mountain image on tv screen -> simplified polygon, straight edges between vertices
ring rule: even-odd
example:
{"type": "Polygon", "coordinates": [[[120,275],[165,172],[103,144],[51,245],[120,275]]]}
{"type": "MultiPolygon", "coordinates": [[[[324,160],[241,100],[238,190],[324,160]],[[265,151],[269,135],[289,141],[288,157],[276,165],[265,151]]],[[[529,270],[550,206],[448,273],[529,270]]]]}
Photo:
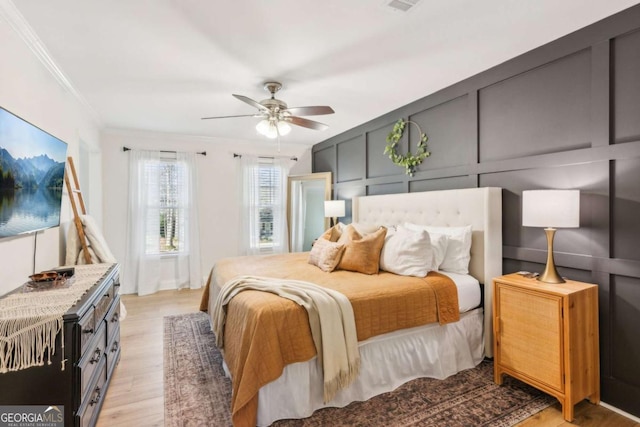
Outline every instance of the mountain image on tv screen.
{"type": "Polygon", "coordinates": [[[60,222],[60,213],[65,167],[67,144],[0,107],[0,238],[12,236],[58,226],[60,222]]]}

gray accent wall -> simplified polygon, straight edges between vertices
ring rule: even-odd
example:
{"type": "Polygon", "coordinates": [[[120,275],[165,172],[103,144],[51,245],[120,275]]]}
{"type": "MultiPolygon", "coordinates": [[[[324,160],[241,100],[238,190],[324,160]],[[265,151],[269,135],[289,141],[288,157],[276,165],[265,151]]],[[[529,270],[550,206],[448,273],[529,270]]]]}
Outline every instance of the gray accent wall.
{"type": "MultiPolygon", "coordinates": [[[[523,190],[548,188],[581,190],[581,228],[558,230],[555,241],[555,258],[561,274],[572,279],[594,283],[599,285],[601,387],[602,401],[640,417],[640,281],[640,9],[638,5],[428,96],[313,146],[313,172],[333,172],[334,198],[347,200],[347,222],[351,215],[351,200],[354,196],[490,186],[503,187],[503,268],[505,273],[521,270],[542,271],[546,258],[546,239],[542,229],[521,227],[521,195],[523,190]],[[387,135],[399,118],[416,122],[429,137],[428,148],[433,154],[418,167],[415,176],[409,177],[383,154],[387,135]]],[[[417,126],[409,125],[400,147],[414,151],[418,140],[417,126]]]]}

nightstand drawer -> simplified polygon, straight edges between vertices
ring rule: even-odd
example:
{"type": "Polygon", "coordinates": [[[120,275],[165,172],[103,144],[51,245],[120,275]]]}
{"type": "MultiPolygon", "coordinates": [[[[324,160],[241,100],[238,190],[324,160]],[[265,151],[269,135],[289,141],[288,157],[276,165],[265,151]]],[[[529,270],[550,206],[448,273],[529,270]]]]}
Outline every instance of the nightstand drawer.
{"type": "Polygon", "coordinates": [[[519,373],[538,380],[559,391],[563,390],[562,378],[563,374],[562,342],[563,338],[561,319],[562,305],[562,299],[556,296],[540,293],[524,291],[505,285],[496,286],[499,313],[497,339],[499,340],[501,365],[519,373]]]}

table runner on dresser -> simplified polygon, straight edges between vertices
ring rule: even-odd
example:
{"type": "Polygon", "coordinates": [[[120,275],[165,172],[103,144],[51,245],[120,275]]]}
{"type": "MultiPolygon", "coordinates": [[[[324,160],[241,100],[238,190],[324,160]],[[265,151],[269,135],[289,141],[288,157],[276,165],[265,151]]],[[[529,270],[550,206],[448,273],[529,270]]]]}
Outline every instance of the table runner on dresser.
{"type": "MultiPolygon", "coordinates": [[[[63,333],[63,315],[114,265],[110,263],[75,266],[75,274],[70,280],[69,286],[45,291],[36,291],[25,293],[18,291],[0,298],[0,374],[42,365],[51,363],[51,357],[55,351],[55,344],[57,333],[63,333]]],[[[63,353],[61,370],[65,370],[63,353]]],[[[64,335],[61,341],[64,354],[64,335]]]]}

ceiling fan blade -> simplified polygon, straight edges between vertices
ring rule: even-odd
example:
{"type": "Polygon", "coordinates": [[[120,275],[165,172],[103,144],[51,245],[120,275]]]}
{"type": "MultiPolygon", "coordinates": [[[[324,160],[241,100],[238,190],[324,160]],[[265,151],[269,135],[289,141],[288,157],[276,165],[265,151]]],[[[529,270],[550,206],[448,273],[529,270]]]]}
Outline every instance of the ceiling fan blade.
{"type": "Polygon", "coordinates": [[[262,114],[247,114],[245,115],[237,115],[221,116],[205,117],[201,118],[201,120],[214,119],[227,118],[246,117],[262,117],[262,114]]]}
{"type": "Polygon", "coordinates": [[[242,95],[233,94],[232,96],[256,108],[261,111],[268,112],[268,108],[265,107],[256,101],[252,99],[242,95]]]}
{"type": "Polygon", "coordinates": [[[298,107],[288,108],[287,111],[293,115],[305,116],[314,115],[319,115],[332,114],[336,112],[329,106],[306,106],[304,107],[298,107]]]}
{"type": "Polygon", "coordinates": [[[303,118],[301,117],[292,116],[284,118],[286,119],[284,120],[293,124],[299,126],[316,130],[324,130],[328,129],[328,125],[315,121],[303,118]]]}

